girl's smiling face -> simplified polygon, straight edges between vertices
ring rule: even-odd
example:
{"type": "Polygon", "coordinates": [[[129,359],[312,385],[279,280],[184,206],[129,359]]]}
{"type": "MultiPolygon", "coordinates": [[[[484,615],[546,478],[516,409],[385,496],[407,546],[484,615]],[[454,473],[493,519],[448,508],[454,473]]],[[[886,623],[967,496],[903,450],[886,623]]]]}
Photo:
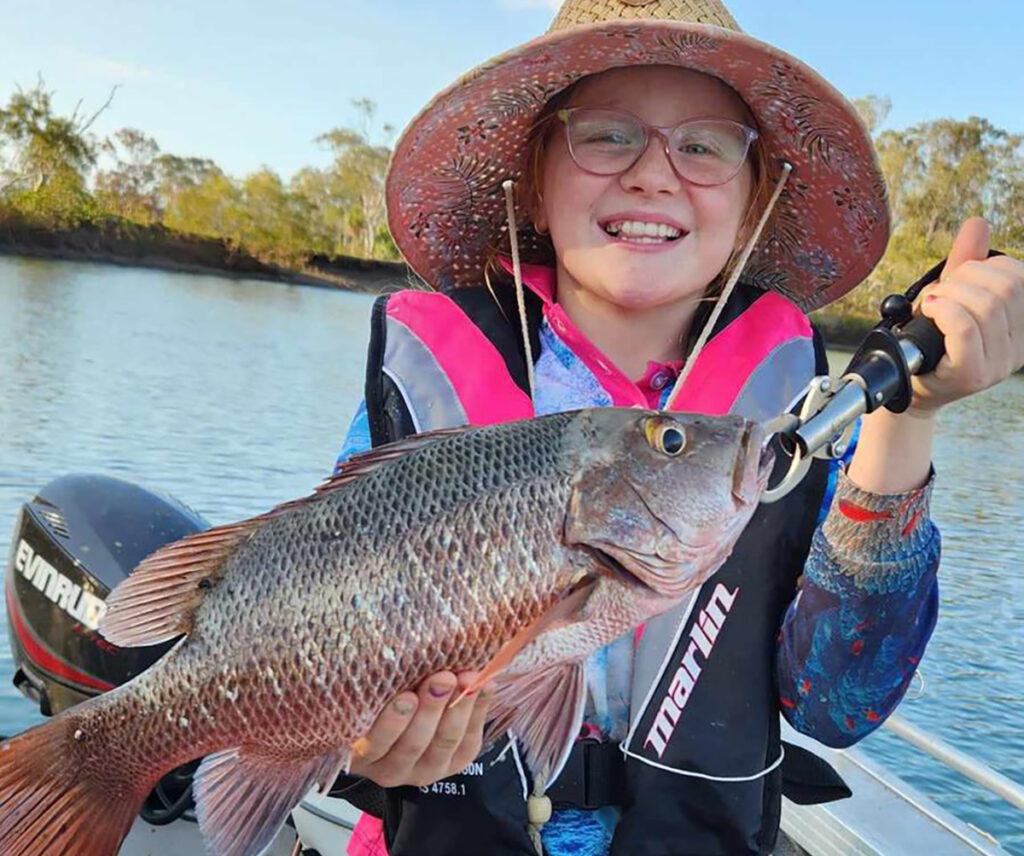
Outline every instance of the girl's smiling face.
{"type": "MultiPolygon", "coordinates": [[[[724,266],[738,243],[738,233],[750,202],[754,177],[748,158],[736,176],[724,184],[710,187],[694,184],[679,176],[667,157],[662,139],[654,135],[640,159],[622,174],[611,176],[592,175],[579,168],[571,157],[561,121],[551,135],[543,157],[540,189],[541,207],[534,220],[538,229],[549,231],[557,259],[559,301],[602,303],[605,310],[647,310],[694,302],[724,266]],[[631,241],[609,233],[606,226],[623,222],[665,223],[682,233],[678,238],[657,243],[631,241]]],[[[626,110],[653,126],[674,126],[689,119],[714,117],[750,124],[749,113],[740,97],[722,81],[701,73],[665,66],[614,69],[581,81],[566,106],[626,110]]]]}

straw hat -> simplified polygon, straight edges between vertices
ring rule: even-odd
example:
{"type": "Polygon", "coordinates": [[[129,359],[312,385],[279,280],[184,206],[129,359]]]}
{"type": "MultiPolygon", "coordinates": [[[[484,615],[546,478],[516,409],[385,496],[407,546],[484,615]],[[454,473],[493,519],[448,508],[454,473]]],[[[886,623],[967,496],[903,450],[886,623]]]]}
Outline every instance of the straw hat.
{"type": "MultiPolygon", "coordinates": [[[[390,230],[407,263],[426,281],[438,287],[481,284],[487,251],[498,243],[506,223],[502,181],[519,177],[528,130],[550,97],[585,76],[622,66],[669,65],[700,71],[720,78],[740,95],[753,113],[773,171],[787,161],[795,167],[747,266],[743,279],[782,292],[808,312],[840,297],[865,278],[885,251],[890,225],[885,186],[868,133],[853,106],[810,67],[778,49],[745,35],[719,0],[566,0],[548,33],[478,66],[439,94],[411,122],[396,145],[385,186],[390,230]]],[[[517,222],[528,222],[524,212],[517,212],[517,222]]]]}

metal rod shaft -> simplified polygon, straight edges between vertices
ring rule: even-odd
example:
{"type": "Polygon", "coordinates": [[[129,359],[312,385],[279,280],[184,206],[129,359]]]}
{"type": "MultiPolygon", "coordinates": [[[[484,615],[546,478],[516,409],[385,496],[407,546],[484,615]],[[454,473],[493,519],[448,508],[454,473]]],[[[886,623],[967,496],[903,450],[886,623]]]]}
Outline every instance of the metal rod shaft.
{"type": "Polygon", "coordinates": [[[884,722],[884,727],[898,736],[1002,798],[1024,812],[1024,786],[1003,775],[932,735],[916,727],[897,715],[892,715],[884,722]]]}

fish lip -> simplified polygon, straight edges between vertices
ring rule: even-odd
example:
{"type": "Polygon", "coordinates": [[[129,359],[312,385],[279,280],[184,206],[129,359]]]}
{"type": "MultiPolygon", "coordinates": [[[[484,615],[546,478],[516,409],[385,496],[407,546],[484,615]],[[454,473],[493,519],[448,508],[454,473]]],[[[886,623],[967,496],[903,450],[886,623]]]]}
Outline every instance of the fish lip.
{"type": "Polygon", "coordinates": [[[774,468],[776,457],[775,450],[771,447],[770,442],[767,442],[761,452],[758,465],[758,480],[762,483],[762,487],[767,486],[768,481],[774,468]]]}
{"type": "Polygon", "coordinates": [[[606,576],[619,583],[628,587],[641,589],[652,593],[656,593],[655,589],[626,567],[623,563],[607,552],[597,546],[588,545],[587,549],[598,562],[600,569],[605,572],[602,576],[606,576]]]}
{"type": "Polygon", "coordinates": [[[738,508],[743,508],[760,501],[760,497],[766,488],[775,464],[775,454],[770,444],[773,436],[756,423],[749,423],[744,429],[742,440],[738,447],[733,472],[732,496],[738,508]],[[751,467],[753,455],[757,454],[756,467],[751,467]]]}

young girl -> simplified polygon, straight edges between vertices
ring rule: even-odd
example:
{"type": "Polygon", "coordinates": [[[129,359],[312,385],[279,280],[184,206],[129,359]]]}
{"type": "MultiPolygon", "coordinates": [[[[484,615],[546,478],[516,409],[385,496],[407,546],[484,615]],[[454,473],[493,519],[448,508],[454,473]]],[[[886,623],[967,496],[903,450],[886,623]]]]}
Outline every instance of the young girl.
{"type": "MultiPolygon", "coordinates": [[[[424,430],[469,423],[484,424],[589,406],[639,406],[771,418],[789,409],[814,375],[827,372],[821,342],[804,314],[841,296],[869,274],[885,248],[889,227],[884,185],[868,137],[852,106],[800,61],[742,34],[725,8],[712,0],[567,0],[549,34],[479,67],[432,100],[398,141],[388,180],[389,226],[408,263],[437,291],[405,291],[380,299],[374,308],[366,391],[341,457],[424,430]],[[515,180],[515,204],[507,207],[502,184],[515,180]]],[[[987,259],[987,225],[974,219],[957,236],[942,281],[930,289],[920,308],[944,333],[947,355],[933,375],[917,380],[911,410],[897,416],[883,410],[865,419],[848,473],[818,464],[785,501],[761,507],[728,561],[686,604],[600,651],[588,664],[588,695],[580,741],[544,796],[521,767],[514,739],[475,763],[487,710],[486,694],[449,706],[475,675],[443,673],[393,700],[372,729],[344,794],[367,810],[350,844],[350,854],[533,854],[540,840],[548,854],[766,854],[774,847],[786,766],[779,736],[779,711],[798,729],[833,747],[850,745],[878,726],[899,703],[935,624],[939,536],[928,516],[934,415],[943,404],[998,382],[1024,362],[1024,264],[1008,258],[987,259]]],[[[835,781],[801,795],[810,801],[843,795],[835,781]]]]}

